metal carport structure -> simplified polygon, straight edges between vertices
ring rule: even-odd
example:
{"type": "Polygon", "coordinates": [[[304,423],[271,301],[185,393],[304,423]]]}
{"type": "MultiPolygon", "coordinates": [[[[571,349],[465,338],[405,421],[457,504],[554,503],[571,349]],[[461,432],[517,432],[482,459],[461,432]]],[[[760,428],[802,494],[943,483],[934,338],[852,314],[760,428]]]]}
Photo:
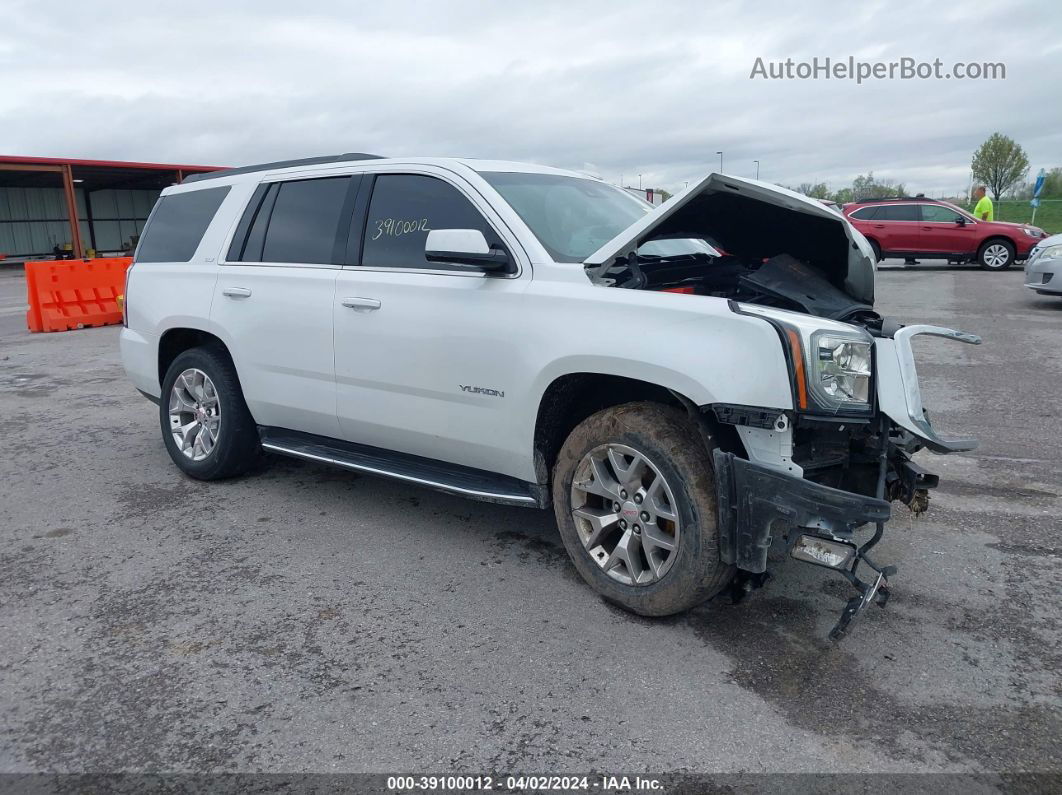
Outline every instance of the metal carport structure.
{"type": "MultiPolygon", "coordinates": [[[[88,248],[96,249],[97,222],[93,218],[92,193],[99,191],[120,191],[157,192],[172,184],[179,183],[189,174],[213,171],[223,167],[211,166],[43,157],[0,155],[0,193],[17,194],[22,198],[20,212],[12,212],[10,207],[0,207],[0,224],[21,224],[24,230],[36,225],[55,230],[57,224],[67,224],[69,228],[69,243],[72,257],[83,258],[88,248]],[[26,196],[35,197],[31,191],[36,188],[50,189],[53,196],[56,188],[62,189],[58,202],[63,212],[36,219],[34,208],[45,207],[45,202],[39,200],[27,201],[26,196]]],[[[20,256],[41,256],[45,251],[0,252],[20,256]]],[[[143,219],[138,217],[133,219],[114,218],[110,222],[132,220],[138,232],[143,219]]],[[[14,203],[1,196],[6,204],[14,203]]],[[[13,232],[7,239],[14,240],[13,232]]]]}

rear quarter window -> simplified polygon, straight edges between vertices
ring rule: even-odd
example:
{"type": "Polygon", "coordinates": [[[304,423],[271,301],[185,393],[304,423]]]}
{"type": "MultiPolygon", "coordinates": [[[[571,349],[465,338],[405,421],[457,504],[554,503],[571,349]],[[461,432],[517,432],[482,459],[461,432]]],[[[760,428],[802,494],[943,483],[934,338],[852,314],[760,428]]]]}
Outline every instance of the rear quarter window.
{"type": "Polygon", "coordinates": [[[146,224],[135,257],[136,262],[186,262],[190,261],[222,202],[230,190],[228,186],[184,192],[160,198],[146,224]]]}
{"type": "Polygon", "coordinates": [[[872,220],[875,216],[878,210],[878,206],[868,207],[860,208],[850,213],[851,218],[859,220],[872,220]]]}

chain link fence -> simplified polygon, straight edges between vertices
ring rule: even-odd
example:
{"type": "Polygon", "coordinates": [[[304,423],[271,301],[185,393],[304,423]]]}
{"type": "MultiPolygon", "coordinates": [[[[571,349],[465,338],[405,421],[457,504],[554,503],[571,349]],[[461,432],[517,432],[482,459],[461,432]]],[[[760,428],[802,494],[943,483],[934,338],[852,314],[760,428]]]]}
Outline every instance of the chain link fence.
{"type": "Polygon", "coordinates": [[[1035,220],[1033,220],[1033,209],[1030,205],[1029,200],[1002,200],[995,203],[995,220],[1023,223],[1033,223],[1051,234],[1062,233],[1062,199],[1041,199],[1040,207],[1036,209],[1035,220]]]}

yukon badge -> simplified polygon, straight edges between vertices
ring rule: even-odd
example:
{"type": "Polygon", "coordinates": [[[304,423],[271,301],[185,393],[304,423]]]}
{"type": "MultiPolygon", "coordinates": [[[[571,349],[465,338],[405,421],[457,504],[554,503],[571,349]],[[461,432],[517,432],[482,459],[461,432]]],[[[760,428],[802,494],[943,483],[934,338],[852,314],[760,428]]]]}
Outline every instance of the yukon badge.
{"type": "Polygon", "coordinates": [[[467,385],[459,385],[460,389],[465,392],[504,398],[505,394],[504,391],[493,389],[467,385]]]}

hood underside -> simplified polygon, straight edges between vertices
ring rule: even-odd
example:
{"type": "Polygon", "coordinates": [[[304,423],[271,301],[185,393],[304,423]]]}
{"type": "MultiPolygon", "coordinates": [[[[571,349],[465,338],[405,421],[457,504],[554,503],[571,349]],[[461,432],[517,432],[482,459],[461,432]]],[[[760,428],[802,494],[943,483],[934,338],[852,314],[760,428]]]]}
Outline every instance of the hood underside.
{"type": "MultiPolygon", "coordinates": [[[[623,231],[583,262],[592,279],[600,279],[623,263],[638,262],[638,248],[653,240],[693,238],[703,240],[749,268],[745,283],[769,282],[774,291],[803,293],[804,300],[792,300],[799,305],[817,304],[821,312],[823,300],[835,307],[845,303],[869,308],[874,302],[874,259],[868,243],[840,214],[805,196],[766,183],[712,173],[623,231]],[[758,279],[756,273],[761,264],[774,261],[773,273],[758,279]],[[799,264],[787,263],[784,274],[778,267],[778,258],[787,255],[799,264]]],[[[713,268],[712,261],[701,267],[713,268]]]]}

